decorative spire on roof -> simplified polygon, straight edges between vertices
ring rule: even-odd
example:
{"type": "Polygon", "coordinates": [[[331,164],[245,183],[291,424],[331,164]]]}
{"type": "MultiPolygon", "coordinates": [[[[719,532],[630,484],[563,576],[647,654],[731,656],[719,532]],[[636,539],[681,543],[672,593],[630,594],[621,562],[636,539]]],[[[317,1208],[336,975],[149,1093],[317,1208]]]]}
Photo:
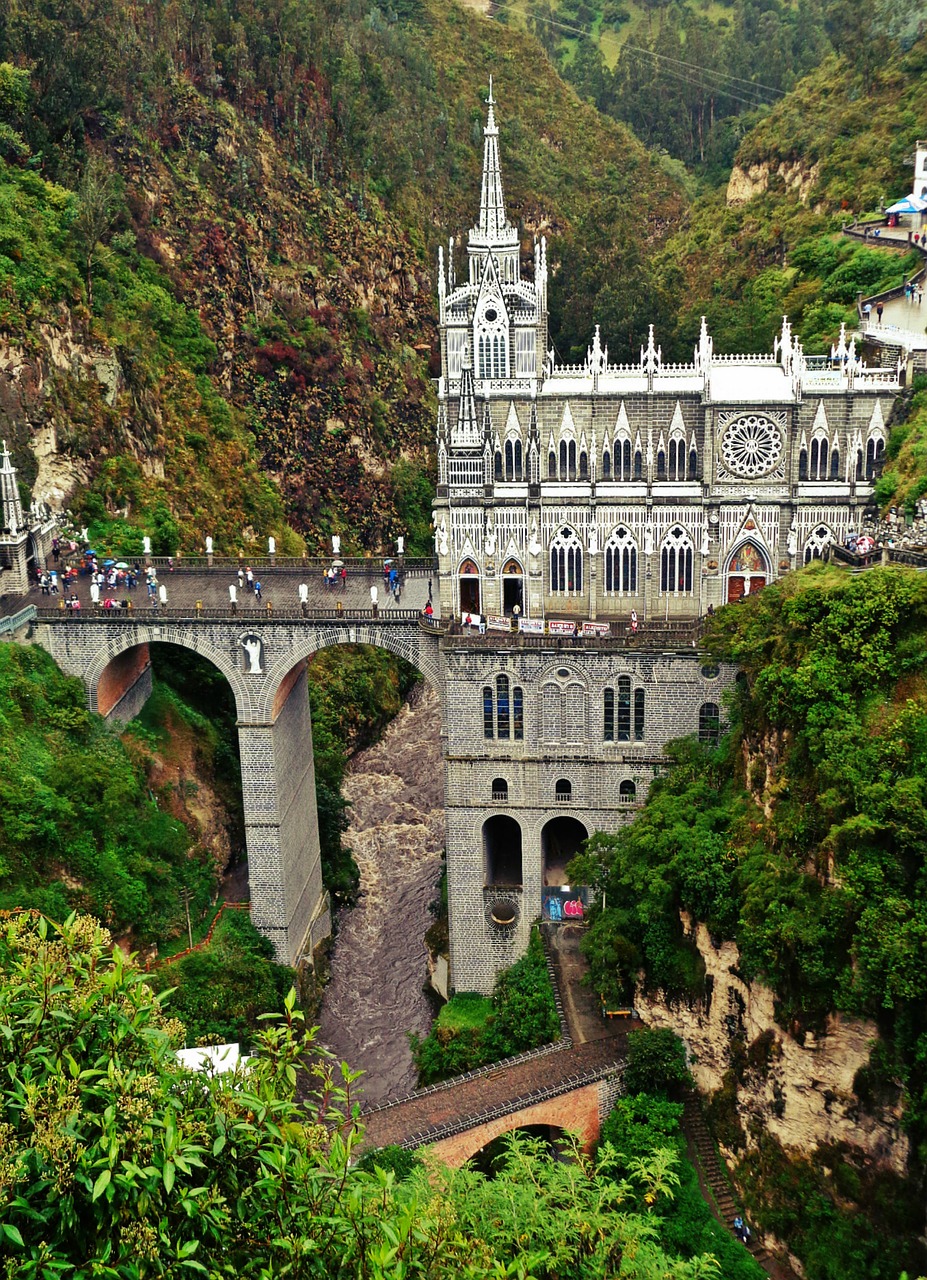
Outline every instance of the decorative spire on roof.
{"type": "Polygon", "coordinates": [[[482,438],[477,413],[472,368],[468,359],[462,369],[457,422],[452,433],[452,447],[476,448],[480,446],[482,438]]]}
{"type": "Polygon", "coordinates": [[[502,243],[510,244],[517,233],[506,217],[498,143],[499,131],[495,121],[494,110],[495,101],[492,89],[492,77],[490,77],[489,88],[487,124],[484,128],[484,152],[479,221],[472,237],[487,245],[502,243]]]}
{"type": "Polygon", "coordinates": [[[0,454],[0,500],[2,500],[2,529],[13,534],[18,534],[24,525],[22,506],[16,476],[16,470],[12,464],[6,441],[3,439],[0,454]]]}

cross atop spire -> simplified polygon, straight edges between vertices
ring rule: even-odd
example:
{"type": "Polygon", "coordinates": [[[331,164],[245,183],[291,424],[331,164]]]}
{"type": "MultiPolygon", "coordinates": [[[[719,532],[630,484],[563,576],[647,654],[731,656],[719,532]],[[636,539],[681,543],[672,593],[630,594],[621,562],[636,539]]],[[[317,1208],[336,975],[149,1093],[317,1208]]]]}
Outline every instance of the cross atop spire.
{"type": "Polygon", "coordinates": [[[487,122],[484,128],[484,152],[479,222],[471,235],[471,243],[476,242],[484,246],[510,244],[516,237],[516,232],[506,217],[498,144],[499,131],[495,121],[492,77],[490,77],[489,88],[487,122]]]}

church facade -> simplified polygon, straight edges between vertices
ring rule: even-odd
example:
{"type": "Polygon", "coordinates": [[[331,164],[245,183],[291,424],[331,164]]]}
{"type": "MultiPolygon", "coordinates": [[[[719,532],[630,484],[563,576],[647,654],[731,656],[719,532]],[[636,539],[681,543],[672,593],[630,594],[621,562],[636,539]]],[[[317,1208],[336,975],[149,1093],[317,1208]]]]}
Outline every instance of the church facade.
{"type": "Polygon", "coordinates": [[[754,592],[858,529],[885,448],[886,424],[899,386],[896,371],[868,371],[843,336],[828,361],[808,361],[787,323],[769,355],[718,355],[704,322],[691,364],[665,364],[652,332],[635,365],[614,365],[597,330],[583,365],[562,365],[548,343],[547,244],[538,240],[526,273],[518,232],[506,217],[493,98],[490,90],[478,221],[466,241],[466,269],[457,277],[453,242],[438,263],[441,369],[437,431],[438,485],[434,514],[442,616],[470,617],[480,626],[442,639],[451,982],[457,990],[491,990],[495,974],[523,953],[535,918],[570,919],[583,914],[582,896],[565,882],[568,861],[593,831],[616,832],[632,818],[664,763],[666,742],[690,734],[715,739],[734,672],[704,659],[681,627],[716,606],[754,592]],[[633,610],[641,633],[627,644],[633,610]]]}
{"type": "Polygon", "coordinates": [[[530,270],[524,274],[519,233],[506,216],[494,104],[490,90],[478,221],[467,238],[465,270],[458,279],[453,240],[438,264],[441,367],[437,439],[439,481],[434,516],[444,612],[531,618],[622,619],[635,610],[641,620],[694,617],[771,582],[857,529],[885,449],[886,421],[899,384],[895,370],[867,370],[843,336],[828,361],[807,359],[786,319],[771,354],[717,354],[704,320],[691,363],[666,364],[652,332],[634,364],[613,364],[597,328],[582,365],[561,365],[548,341],[547,248],[544,238],[535,242],[530,270]]]}

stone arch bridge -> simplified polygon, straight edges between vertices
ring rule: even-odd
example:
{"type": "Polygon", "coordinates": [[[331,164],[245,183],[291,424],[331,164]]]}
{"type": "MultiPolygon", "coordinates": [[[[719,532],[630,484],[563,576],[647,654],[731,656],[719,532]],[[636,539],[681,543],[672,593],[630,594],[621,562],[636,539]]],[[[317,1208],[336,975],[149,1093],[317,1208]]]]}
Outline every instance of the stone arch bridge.
{"type": "Polygon", "coordinates": [[[235,696],[253,919],[283,962],[298,964],[330,930],[329,910],[322,886],[306,661],[314,651],[336,645],[368,644],[390,651],[412,664],[439,692],[445,783],[452,986],[459,990],[490,991],[496,974],[524,953],[532,922],[562,893],[565,868],[579,841],[596,830],[615,831],[634,816],[662,764],[667,740],[717,727],[724,690],[734,673],[707,660],[698,647],[698,623],[644,619],[636,632],[618,625],[585,634],[572,622],[550,623],[546,631],[466,630],[444,618],[423,615],[437,577],[432,561],[406,569],[400,606],[383,588],[378,562],[351,566],[347,585],[325,588],[316,564],[262,565],[263,598],[230,603],[239,565],[158,565],[168,601],[147,603],[142,591],[134,592],[131,608],[104,608],[92,601],[87,576],[78,578],[79,612],[38,591],[11,604],[20,610],[0,625],[0,634],[28,631],[68,673],[82,679],[90,708],[115,721],[132,719],[151,691],[150,644],[174,645],[200,654],[222,673],[235,696]],[[373,587],[385,600],[372,608],[373,587]]]}
{"type": "Polygon", "coordinates": [[[395,609],[385,616],[312,616],[312,612],[186,610],[72,612],[41,610],[35,620],[35,639],[48,650],[62,669],[84,681],[90,708],[107,718],[126,721],[140,712],[152,689],[149,646],[154,643],[178,646],[203,656],[223,674],[235,699],[241,765],[245,827],[253,919],[259,930],[273,942],[279,960],[294,965],[330,932],[329,910],[322,883],[308,684],[304,676],[308,656],[329,646],[363,644],[383,648],[405,659],[441,691],[438,631],[423,621],[415,609],[395,609]]]}

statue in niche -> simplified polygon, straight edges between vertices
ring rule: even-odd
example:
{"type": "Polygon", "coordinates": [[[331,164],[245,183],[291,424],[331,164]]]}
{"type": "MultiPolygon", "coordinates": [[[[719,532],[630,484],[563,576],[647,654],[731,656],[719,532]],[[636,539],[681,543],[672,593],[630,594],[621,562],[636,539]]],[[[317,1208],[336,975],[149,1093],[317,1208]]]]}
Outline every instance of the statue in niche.
{"type": "Polygon", "coordinates": [[[532,518],[530,529],[530,535],[528,545],[528,551],[533,556],[538,556],[541,552],[541,545],[538,536],[538,527],[536,518],[532,518]]]}
{"type": "Polygon", "coordinates": [[[599,548],[599,543],[597,526],[593,523],[590,529],[588,543],[589,555],[597,555],[599,548]]]}
{"type": "Polygon", "coordinates": [[[263,674],[262,660],[263,654],[263,642],[257,635],[249,634],[243,637],[240,642],[248,661],[247,674],[263,674]]]}
{"type": "Polygon", "coordinates": [[[787,546],[788,554],[792,557],[797,556],[798,546],[798,534],[796,522],[793,520],[788,532],[787,539],[787,546]]]}
{"type": "Polygon", "coordinates": [[[652,525],[649,523],[645,526],[643,544],[644,553],[649,556],[653,553],[654,541],[652,525]]]}
{"type": "Polygon", "coordinates": [[[707,528],[704,532],[700,548],[700,553],[702,557],[708,557],[710,550],[710,540],[707,528]]]}
{"type": "Polygon", "coordinates": [[[449,553],[449,542],[447,528],[445,518],[442,516],[441,522],[436,534],[435,543],[438,556],[447,556],[449,553]]]}
{"type": "Polygon", "coordinates": [[[493,520],[491,514],[487,522],[485,542],[485,552],[488,557],[494,555],[496,548],[496,538],[493,520]]]}

